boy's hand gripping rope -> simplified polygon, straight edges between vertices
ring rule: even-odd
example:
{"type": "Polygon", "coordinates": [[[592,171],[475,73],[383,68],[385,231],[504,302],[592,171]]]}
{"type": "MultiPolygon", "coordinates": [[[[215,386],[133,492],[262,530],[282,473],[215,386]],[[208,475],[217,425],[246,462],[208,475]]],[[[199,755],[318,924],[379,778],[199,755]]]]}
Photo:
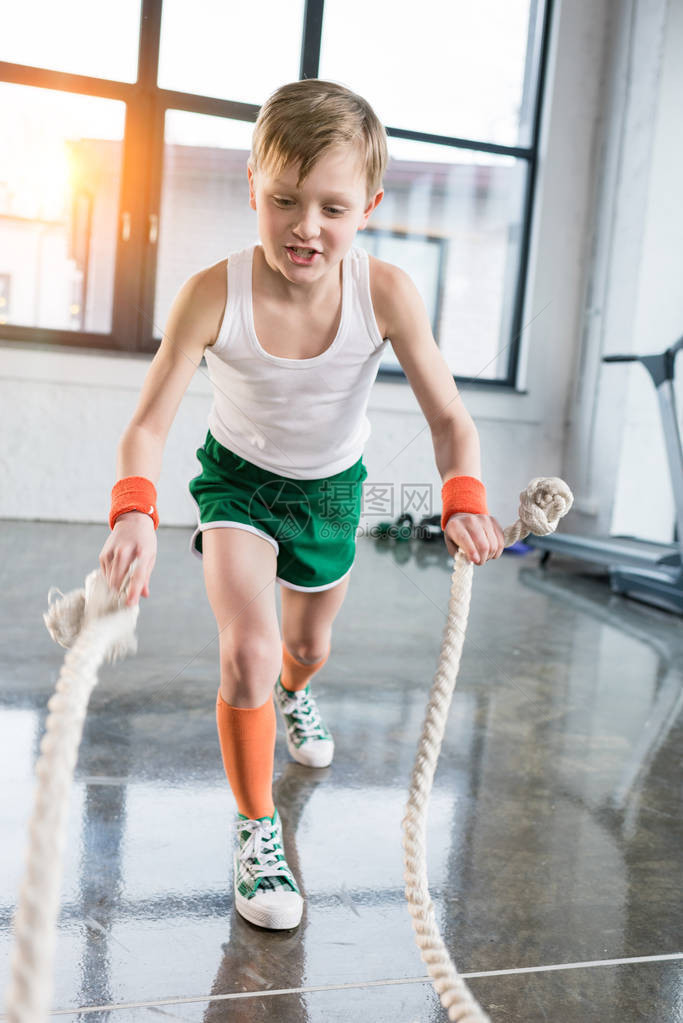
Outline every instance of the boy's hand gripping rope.
{"type": "MultiPolygon", "coordinates": [[[[472,564],[459,550],[454,558],[448,614],[437,671],[430,695],[413,771],[404,824],[405,892],[422,960],[426,963],[430,977],[450,1020],[462,1023],[491,1023],[490,1018],[481,1008],[457,971],[440,935],[428,889],[425,832],[428,803],[464,642],[471,595],[472,564]]],[[[509,546],[529,534],[544,535],[554,531],[559,520],[571,507],[573,497],[567,485],[560,478],[534,478],[520,496],[519,521],[504,530],[505,547],[509,546]]]]}
{"type": "MultiPolygon", "coordinates": [[[[140,605],[126,606],[129,585],[136,566],[133,561],[118,595],[109,589],[99,568],[87,576],[84,589],[63,595],[53,587],[48,594],[49,610],[42,616],[52,637],[68,650],[54,693],[48,702],[49,713],[36,770],[37,781],[26,868],[13,921],[15,938],[11,958],[11,979],[5,996],[8,1023],[40,1023],[47,1018],[52,991],[52,972],[69,796],[90,693],[97,683],[97,672],[103,660],[113,661],[137,650],[135,631],[140,605]],[[50,604],[54,592],[63,598],[50,604]]],[[[471,592],[472,566],[460,552],[455,555],[447,626],[415,763],[404,826],[406,896],[423,959],[450,1020],[466,1023],[490,1022],[456,971],[438,931],[428,890],[425,845],[425,816],[463,645],[471,592]]],[[[504,531],[506,547],[532,532],[540,536],[553,531],[560,517],[568,511],[573,499],[564,481],[554,478],[537,478],[521,493],[520,520],[504,531]]]]}

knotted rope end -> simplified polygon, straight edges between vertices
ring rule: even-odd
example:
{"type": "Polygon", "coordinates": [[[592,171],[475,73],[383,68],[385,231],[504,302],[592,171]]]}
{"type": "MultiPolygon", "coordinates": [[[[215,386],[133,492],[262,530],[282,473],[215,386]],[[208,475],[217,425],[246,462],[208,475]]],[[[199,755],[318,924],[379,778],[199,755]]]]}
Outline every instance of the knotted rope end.
{"type": "Polygon", "coordinates": [[[524,537],[530,533],[541,536],[554,532],[560,520],[570,509],[573,503],[573,495],[569,487],[560,477],[538,477],[531,480],[525,490],[520,493],[519,520],[525,532],[524,537]]]}

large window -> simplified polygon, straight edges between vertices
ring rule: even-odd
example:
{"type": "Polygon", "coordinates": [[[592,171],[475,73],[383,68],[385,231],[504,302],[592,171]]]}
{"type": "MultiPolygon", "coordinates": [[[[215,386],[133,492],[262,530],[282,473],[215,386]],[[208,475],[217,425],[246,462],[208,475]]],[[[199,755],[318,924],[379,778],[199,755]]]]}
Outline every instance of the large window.
{"type": "MultiPolygon", "coordinates": [[[[387,0],[256,0],[242,5],[213,0],[102,0],[95,6],[85,0],[67,0],[57,5],[25,0],[0,39],[0,338],[27,343],[59,343],[121,351],[155,352],[174,296],[187,276],[257,239],[256,219],[248,204],[246,162],[259,105],[280,83],[300,77],[332,78],[367,97],[388,129],[390,157],[384,199],[355,243],[408,271],[422,293],[439,346],[456,379],[514,386],[535,176],[537,137],[550,4],[541,0],[424,0],[416,10],[387,0]]],[[[402,371],[388,344],[379,376],[402,378],[402,371]]]]}

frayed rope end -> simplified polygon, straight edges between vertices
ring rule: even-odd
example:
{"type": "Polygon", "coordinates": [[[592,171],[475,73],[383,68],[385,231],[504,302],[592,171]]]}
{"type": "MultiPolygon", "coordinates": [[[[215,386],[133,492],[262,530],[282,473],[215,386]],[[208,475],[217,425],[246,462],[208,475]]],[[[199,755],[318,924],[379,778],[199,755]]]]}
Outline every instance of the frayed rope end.
{"type": "Polygon", "coordinates": [[[110,589],[100,569],[96,569],[86,577],[85,587],[64,594],[56,587],[51,587],[48,593],[48,610],[43,615],[43,620],[52,638],[63,647],[70,648],[86,626],[98,619],[115,614],[119,620],[105,657],[110,663],[137,652],[137,640],[135,631],[140,605],[126,606],[129,586],[136,564],[134,560],[118,593],[110,589]]]}

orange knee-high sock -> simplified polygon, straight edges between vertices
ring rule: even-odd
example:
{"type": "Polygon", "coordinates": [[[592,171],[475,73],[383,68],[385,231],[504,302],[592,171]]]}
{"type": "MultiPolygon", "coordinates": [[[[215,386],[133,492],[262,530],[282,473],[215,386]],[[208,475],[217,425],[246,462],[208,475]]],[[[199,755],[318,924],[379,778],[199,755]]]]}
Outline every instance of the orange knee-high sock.
{"type": "Polygon", "coordinates": [[[325,656],[317,662],[312,664],[304,664],[292,656],[283,641],[282,645],[283,653],[283,661],[280,679],[284,688],[290,691],[298,691],[304,689],[312,677],[326,662],[329,656],[331,648],[330,646],[325,656]]]}
{"type": "Polygon", "coordinates": [[[224,767],[240,813],[249,818],[272,817],[275,810],[272,793],[272,784],[277,722],[272,694],[262,706],[254,708],[239,708],[228,705],[218,689],[216,711],[218,733],[224,767]]]}

